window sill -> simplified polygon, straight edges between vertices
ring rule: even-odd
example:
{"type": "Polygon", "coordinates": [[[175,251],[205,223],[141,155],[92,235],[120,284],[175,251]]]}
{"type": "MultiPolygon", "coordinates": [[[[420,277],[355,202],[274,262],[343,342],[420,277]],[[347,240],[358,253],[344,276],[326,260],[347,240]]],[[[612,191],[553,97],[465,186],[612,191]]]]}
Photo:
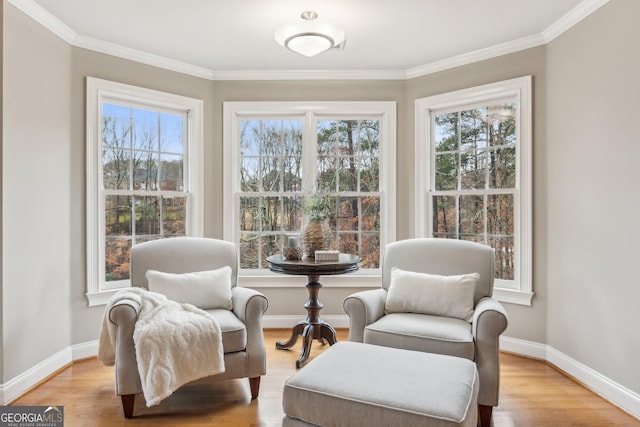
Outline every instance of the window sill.
{"type": "MultiPolygon", "coordinates": [[[[100,291],[98,292],[86,293],[87,298],[89,306],[97,306],[106,305],[110,299],[119,289],[110,289],[108,290],[100,291]]],[[[121,290],[125,288],[120,288],[121,290]]]]}
{"type": "Polygon", "coordinates": [[[497,300],[504,303],[508,303],[520,305],[531,306],[531,302],[534,294],[533,292],[529,292],[518,290],[505,288],[495,287],[494,286],[493,297],[497,300]]]}
{"type": "MultiPolygon", "coordinates": [[[[269,272],[265,272],[264,274],[256,275],[245,274],[238,277],[238,285],[251,288],[286,288],[299,287],[305,283],[306,279],[304,276],[290,276],[269,272]]],[[[325,276],[321,277],[322,287],[333,288],[378,288],[380,285],[380,274],[375,274],[353,273],[349,274],[334,276],[325,276]]],[[[534,293],[504,288],[495,287],[493,295],[499,302],[521,305],[530,306],[534,293]]],[[[114,289],[86,294],[90,306],[97,306],[106,305],[110,299],[119,289],[114,289]]]]}
{"type": "MultiPolygon", "coordinates": [[[[305,276],[290,276],[267,271],[258,273],[241,273],[238,278],[238,285],[253,288],[280,288],[299,287],[306,282],[305,276]]],[[[365,273],[361,272],[335,276],[322,276],[320,280],[325,288],[376,288],[380,287],[381,276],[379,272],[365,273]]],[[[494,287],[493,295],[499,302],[530,306],[534,293],[511,289],[498,287],[494,287]]]]}

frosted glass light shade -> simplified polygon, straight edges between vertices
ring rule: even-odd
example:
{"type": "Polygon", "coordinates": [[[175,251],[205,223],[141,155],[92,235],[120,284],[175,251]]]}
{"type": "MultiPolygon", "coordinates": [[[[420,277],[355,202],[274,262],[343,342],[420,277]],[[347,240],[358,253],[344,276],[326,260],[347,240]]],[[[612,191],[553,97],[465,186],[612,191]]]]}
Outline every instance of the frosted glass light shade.
{"type": "Polygon", "coordinates": [[[333,46],[333,41],[323,35],[311,34],[295,35],[286,41],[285,47],[293,51],[308,57],[311,57],[327,50],[333,46]]]}
{"type": "Polygon", "coordinates": [[[308,57],[311,57],[338,45],[343,42],[345,38],[345,34],[343,30],[335,28],[328,24],[312,20],[304,20],[287,24],[277,29],[274,35],[276,42],[290,50],[308,57]]]}

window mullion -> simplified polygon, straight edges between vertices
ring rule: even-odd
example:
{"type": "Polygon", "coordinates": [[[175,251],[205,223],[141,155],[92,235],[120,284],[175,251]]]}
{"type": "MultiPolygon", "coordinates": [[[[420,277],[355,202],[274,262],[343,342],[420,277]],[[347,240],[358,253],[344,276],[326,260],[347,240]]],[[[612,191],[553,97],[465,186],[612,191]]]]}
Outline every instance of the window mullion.
{"type": "Polygon", "coordinates": [[[307,112],[304,117],[302,141],[302,153],[303,175],[302,186],[303,192],[309,193],[317,191],[317,177],[316,173],[317,155],[317,117],[311,112],[307,112]]]}
{"type": "Polygon", "coordinates": [[[133,107],[129,107],[129,148],[128,146],[129,154],[129,183],[128,190],[131,195],[131,243],[132,247],[136,243],[135,239],[136,233],[136,207],[135,209],[136,196],[132,192],[134,189],[134,176],[135,172],[134,157],[134,153],[133,149],[134,145],[135,130],[133,112],[133,107]]]}
{"type": "Polygon", "coordinates": [[[262,173],[265,162],[265,155],[262,141],[264,140],[263,131],[264,133],[264,125],[261,120],[259,126],[258,139],[259,143],[258,152],[258,169],[262,172],[258,174],[258,188],[260,192],[264,191],[264,186],[263,179],[264,173],[262,173]]]}
{"type": "MultiPolygon", "coordinates": [[[[362,243],[363,238],[362,221],[360,220],[358,222],[358,232],[357,230],[358,236],[358,253],[362,253],[362,243]]],[[[357,214],[359,219],[363,218],[362,211],[362,195],[361,192],[357,198],[357,207],[358,211],[357,214]]]]}
{"type": "Polygon", "coordinates": [[[279,121],[279,129],[278,148],[274,154],[274,160],[275,168],[278,172],[277,193],[281,196],[284,189],[284,122],[281,118],[279,121]]]}
{"type": "Polygon", "coordinates": [[[131,106],[129,109],[129,125],[130,129],[128,141],[130,146],[127,148],[129,155],[128,167],[129,171],[128,190],[133,190],[134,168],[134,161],[133,142],[134,136],[133,113],[133,109],[131,106]]]}
{"type": "Polygon", "coordinates": [[[482,151],[483,151],[485,160],[483,169],[484,181],[484,187],[485,191],[483,197],[483,209],[484,221],[483,225],[484,243],[485,245],[489,245],[488,232],[488,208],[489,196],[487,191],[490,187],[489,183],[490,177],[490,161],[491,153],[489,145],[490,137],[490,132],[489,123],[486,114],[484,122],[485,126],[485,146],[482,151]]]}
{"type": "Polygon", "coordinates": [[[160,236],[164,236],[164,221],[162,220],[163,216],[163,198],[158,193],[161,188],[162,162],[161,161],[161,140],[162,136],[161,119],[161,115],[158,111],[157,116],[157,127],[158,131],[157,140],[157,152],[156,181],[156,196],[158,203],[158,210],[159,218],[158,216],[159,230],[160,236]]]}
{"type": "Polygon", "coordinates": [[[462,175],[462,164],[461,147],[462,143],[461,130],[461,125],[462,115],[460,111],[457,112],[456,134],[456,138],[457,142],[456,147],[456,188],[457,192],[456,199],[456,239],[460,239],[461,216],[460,207],[460,202],[462,183],[461,185],[462,175]]]}
{"type": "Polygon", "coordinates": [[[486,192],[483,196],[483,212],[484,218],[483,225],[484,243],[488,245],[488,197],[489,197],[487,193],[486,192]]]}

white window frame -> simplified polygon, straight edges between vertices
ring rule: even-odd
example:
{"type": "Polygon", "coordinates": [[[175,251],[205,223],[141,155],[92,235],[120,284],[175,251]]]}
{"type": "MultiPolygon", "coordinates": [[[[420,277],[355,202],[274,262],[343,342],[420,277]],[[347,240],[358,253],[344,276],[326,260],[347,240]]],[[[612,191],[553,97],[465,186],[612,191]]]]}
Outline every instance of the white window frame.
{"type": "Polygon", "coordinates": [[[416,164],[416,205],[415,228],[417,237],[432,237],[433,223],[432,219],[433,211],[431,192],[434,183],[431,162],[435,153],[434,134],[432,113],[441,110],[476,106],[480,103],[485,103],[504,98],[514,98],[516,105],[516,135],[517,139],[515,204],[514,209],[514,217],[515,246],[518,254],[515,263],[515,279],[511,281],[496,280],[493,295],[500,301],[530,306],[533,295],[532,282],[532,177],[531,157],[532,147],[532,112],[531,75],[475,87],[419,99],[415,100],[416,164]]]}
{"type": "Polygon", "coordinates": [[[187,118],[186,152],[184,157],[185,167],[185,183],[187,211],[186,226],[186,234],[190,236],[203,236],[203,101],[196,99],[91,77],[87,77],[86,88],[86,136],[87,234],[86,238],[87,294],[89,306],[104,305],[118,289],[130,286],[130,280],[120,281],[115,287],[113,283],[107,283],[102,274],[104,262],[105,229],[104,220],[104,201],[102,183],[102,106],[104,102],[119,102],[184,112],[187,118]]]}
{"type": "MultiPolygon", "coordinates": [[[[235,238],[238,234],[237,213],[239,209],[240,169],[240,121],[247,118],[298,117],[303,119],[303,133],[315,135],[317,120],[327,118],[375,118],[380,120],[380,170],[379,189],[381,201],[380,223],[380,236],[381,248],[396,239],[396,103],[392,101],[362,102],[337,101],[335,102],[225,102],[223,115],[224,177],[224,204],[226,208],[223,213],[224,239],[236,243],[235,238]]],[[[241,285],[252,287],[300,287],[300,278],[273,273],[266,269],[256,270],[240,270],[238,280],[241,285]]],[[[355,273],[338,276],[326,276],[322,278],[323,285],[331,287],[379,287],[380,269],[362,269],[355,273]]],[[[309,170],[313,165],[305,165],[305,170],[309,170]]]]}

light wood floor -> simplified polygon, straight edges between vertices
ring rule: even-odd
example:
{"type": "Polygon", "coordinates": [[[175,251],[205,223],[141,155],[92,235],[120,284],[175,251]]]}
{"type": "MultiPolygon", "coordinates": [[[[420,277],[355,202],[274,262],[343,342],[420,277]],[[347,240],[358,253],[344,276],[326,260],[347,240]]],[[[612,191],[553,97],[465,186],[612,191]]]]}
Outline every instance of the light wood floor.
{"type": "MultiPolygon", "coordinates": [[[[78,361],[15,401],[13,405],[64,405],[65,426],[200,426],[204,425],[227,426],[280,426],[282,417],[281,395],[284,381],[296,372],[295,364],[300,348],[300,342],[290,351],[275,350],[275,341],[288,338],[290,330],[265,330],[265,337],[268,353],[267,373],[262,379],[259,398],[251,402],[247,380],[232,380],[218,383],[198,384],[183,387],[159,405],[151,408],[145,406],[142,396],[137,396],[133,420],[123,419],[120,398],[114,394],[113,367],[104,367],[95,359],[78,361]]],[[[617,408],[543,362],[508,354],[501,354],[501,389],[500,404],[493,412],[494,427],[530,426],[640,426],[640,422],[617,408]]],[[[311,359],[329,347],[314,341],[311,359]]],[[[338,340],[347,340],[347,330],[338,330],[338,340]]]]}

